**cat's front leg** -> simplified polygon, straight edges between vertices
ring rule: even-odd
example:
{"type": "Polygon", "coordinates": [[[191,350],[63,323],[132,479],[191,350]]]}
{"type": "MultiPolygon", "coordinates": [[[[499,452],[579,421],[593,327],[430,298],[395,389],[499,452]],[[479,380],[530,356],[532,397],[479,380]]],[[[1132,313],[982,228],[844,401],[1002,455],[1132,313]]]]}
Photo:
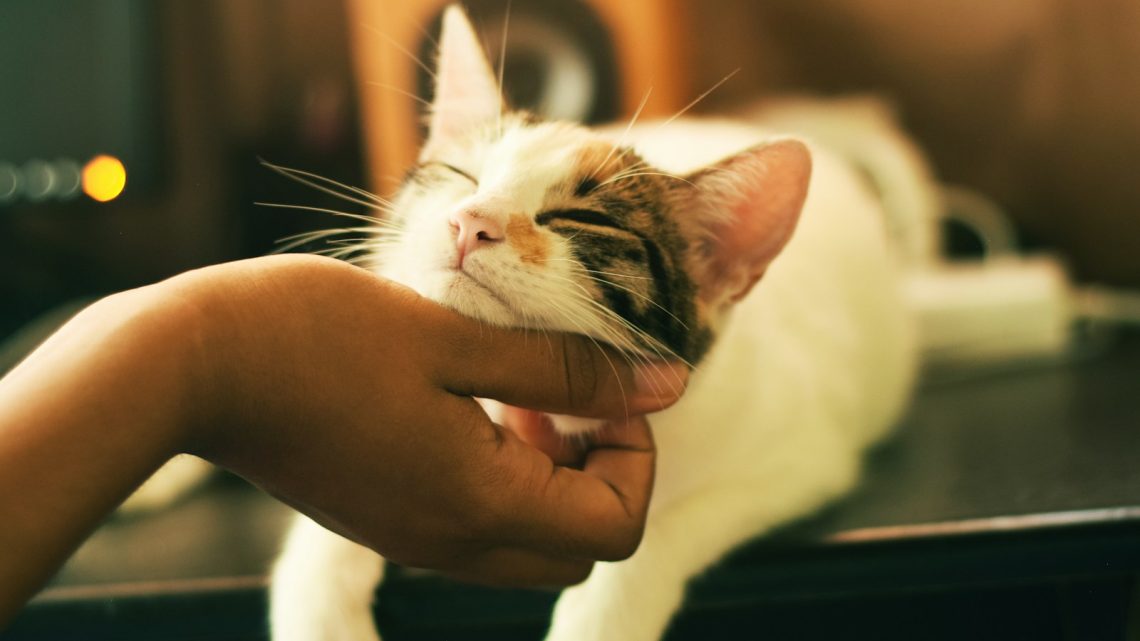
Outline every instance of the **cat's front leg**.
{"type": "Polygon", "coordinates": [[[211,463],[190,455],[181,455],[171,459],[156,472],[119,507],[118,513],[128,515],[144,514],[166,508],[190,494],[208,479],[215,468],[211,463]]]}
{"type": "Polygon", "coordinates": [[[631,558],[618,563],[598,563],[587,581],[564,591],[556,605],[547,641],[656,641],[663,635],[676,611],[681,607],[687,583],[741,543],[776,526],[811,512],[851,488],[857,475],[857,458],[852,454],[839,454],[825,466],[798,464],[769,468],[770,475],[736,480],[682,500],[650,515],[641,546],[631,558]]]}
{"type": "Polygon", "coordinates": [[[372,613],[373,594],[383,575],[384,559],[373,551],[329,531],[304,516],[298,516],[290,531],[283,552],[274,566],[270,594],[270,621],[273,641],[380,641],[372,613]]]}
{"type": "Polygon", "coordinates": [[[556,605],[546,641],[654,641],[662,635],[669,621],[682,602],[687,577],[680,567],[672,563],[662,563],[660,557],[669,545],[648,528],[641,546],[633,558],[617,563],[597,563],[586,582],[563,591],[556,605]]]}

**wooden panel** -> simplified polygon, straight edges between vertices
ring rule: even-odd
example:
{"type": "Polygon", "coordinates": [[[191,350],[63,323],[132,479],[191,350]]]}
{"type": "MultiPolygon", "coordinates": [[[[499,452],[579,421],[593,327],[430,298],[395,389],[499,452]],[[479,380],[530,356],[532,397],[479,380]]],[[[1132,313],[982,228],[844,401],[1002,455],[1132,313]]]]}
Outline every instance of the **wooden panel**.
{"type": "MultiPolygon", "coordinates": [[[[417,120],[419,111],[416,95],[417,64],[413,59],[427,35],[426,29],[450,1],[443,0],[390,1],[348,0],[350,29],[360,93],[362,121],[374,190],[382,193],[391,191],[414,160],[419,143],[417,120]]],[[[613,34],[622,91],[623,118],[631,116],[652,86],[652,96],[641,117],[672,115],[694,97],[689,80],[688,18],[682,0],[645,0],[614,2],[607,0],[588,0],[587,4],[603,19],[613,34]]]]}

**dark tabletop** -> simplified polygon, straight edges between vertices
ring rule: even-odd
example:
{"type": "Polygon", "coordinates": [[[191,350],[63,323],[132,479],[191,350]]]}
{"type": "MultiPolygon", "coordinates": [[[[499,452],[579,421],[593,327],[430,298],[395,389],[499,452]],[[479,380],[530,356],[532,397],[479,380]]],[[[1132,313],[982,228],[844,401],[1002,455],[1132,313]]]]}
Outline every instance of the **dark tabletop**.
{"type": "MultiPolygon", "coordinates": [[[[1135,574],[1140,564],[1140,339],[1135,334],[1121,338],[1095,355],[1001,372],[972,372],[925,385],[899,431],[870,454],[863,482],[853,494],[818,515],[744,547],[694,585],[686,608],[715,608],[750,600],[805,598],[954,585],[986,586],[1056,577],[1135,574]]],[[[170,510],[144,517],[111,520],[89,540],[2,639],[158,637],[93,631],[117,617],[133,621],[134,628],[180,619],[188,638],[259,638],[264,612],[264,577],[289,518],[289,510],[235,478],[223,476],[170,510]]],[[[382,587],[378,616],[393,629],[445,619],[502,631],[513,623],[539,626],[554,596],[548,593],[485,590],[398,572],[382,587]]]]}

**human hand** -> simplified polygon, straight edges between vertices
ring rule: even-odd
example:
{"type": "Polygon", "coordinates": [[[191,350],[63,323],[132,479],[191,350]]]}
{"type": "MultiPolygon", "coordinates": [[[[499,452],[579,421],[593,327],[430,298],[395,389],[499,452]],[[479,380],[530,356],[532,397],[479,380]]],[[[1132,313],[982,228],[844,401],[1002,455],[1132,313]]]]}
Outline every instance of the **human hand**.
{"type": "Polygon", "coordinates": [[[548,340],[523,332],[492,328],[449,311],[401,287],[344,264],[307,257],[279,257],[219,266],[171,280],[169,287],[200,307],[205,328],[203,367],[196,376],[201,412],[191,430],[191,451],[229,467],[339,533],[374,548],[392,560],[486,583],[563,584],[583,579],[596,559],[613,560],[631,555],[640,540],[653,479],[654,449],[645,420],[632,417],[668,406],[680,392],[686,370],[667,367],[638,377],[616,354],[607,355],[581,337],[552,334],[548,340]],[[619,419],[589,443],[579,470],[556,467],[550,459],[486,418],[473,395],[547,412],[619,419]]]}
{"type": "Polygon", "coordinates": [[[641,537],[653,478],[654,448],[645,420],[633,417],[667,407],[680,393],[687,372],[669,367],[635,371],[615,354],[607,355],[582,337],[550,334],[547,341],[521,331],[496,329],[457,315],[397,285],[337,261],[303,256],[279,256],[213,266],[103,299],[77,315],[0,382],[0,549],[23,551],[0,559],[0,626],[115,506],[174,454],[188,451],[230,468],[330,528],[403,564],[432,568],[469,580],[502,584],[562,584],[584,579],[594,560],[620,559],[633,553],[641,537]],[[473,395],[553,413],[619,418],[590,442],[580,470],[556,466],[549,457],[488,420],[473,395]]]}

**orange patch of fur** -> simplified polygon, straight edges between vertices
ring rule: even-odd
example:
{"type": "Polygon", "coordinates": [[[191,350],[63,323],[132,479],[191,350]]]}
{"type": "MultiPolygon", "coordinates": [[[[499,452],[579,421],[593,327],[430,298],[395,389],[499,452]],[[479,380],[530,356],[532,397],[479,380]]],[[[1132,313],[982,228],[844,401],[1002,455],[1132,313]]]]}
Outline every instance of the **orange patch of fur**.
{"type": "Polygon", "coordinates": [[[510,217],[506,231],[506,242],[517,251],[522,261],[529,263],[540,263],[546,260],[550,249],[548,241],[544,238],[535,225],[532,219],[523,215],[517,214],[510,217]]]}

